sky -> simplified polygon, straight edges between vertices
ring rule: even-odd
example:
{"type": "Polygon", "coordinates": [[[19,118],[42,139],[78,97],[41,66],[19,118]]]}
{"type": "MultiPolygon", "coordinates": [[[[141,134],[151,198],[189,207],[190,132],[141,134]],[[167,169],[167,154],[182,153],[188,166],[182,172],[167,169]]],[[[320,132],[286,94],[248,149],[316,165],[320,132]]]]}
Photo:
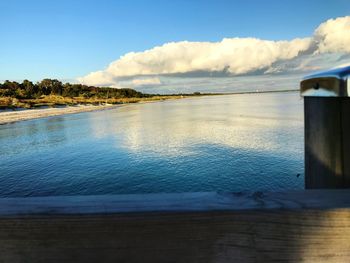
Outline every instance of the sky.
{"type": "Polygon", "coordinates": [[[112,1],[102,0],[96,1],[0,0],[0,81],[9,80],[21,81],[27,79],[38,81],[44,78],[56,78],[65,81],[101,86],[110,86],[118,88],[128,87],[146,92],[169,93],[202,91],[200,92],[230,92],[251,89],[279,89],[296,88],[301,77],[313,71],[346,64],[350,61],[350,0],[323,0],[263,1],[259,0],[231,1],[216,0],[212,1],[177,0],[167,1],[112,1]]]}

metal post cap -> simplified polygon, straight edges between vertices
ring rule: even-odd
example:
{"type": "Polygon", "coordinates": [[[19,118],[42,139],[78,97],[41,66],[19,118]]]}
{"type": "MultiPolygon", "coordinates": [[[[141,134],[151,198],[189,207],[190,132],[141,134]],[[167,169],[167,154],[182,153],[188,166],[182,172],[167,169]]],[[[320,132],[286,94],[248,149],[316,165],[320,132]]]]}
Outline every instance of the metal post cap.
{"type": "Polygon", "coordinates": [[[338,68],[308,76],[303,79],[300,84],[300,90],[301,96],[320,97],[350,97],[350,66],[346,67],[338,68]]]}

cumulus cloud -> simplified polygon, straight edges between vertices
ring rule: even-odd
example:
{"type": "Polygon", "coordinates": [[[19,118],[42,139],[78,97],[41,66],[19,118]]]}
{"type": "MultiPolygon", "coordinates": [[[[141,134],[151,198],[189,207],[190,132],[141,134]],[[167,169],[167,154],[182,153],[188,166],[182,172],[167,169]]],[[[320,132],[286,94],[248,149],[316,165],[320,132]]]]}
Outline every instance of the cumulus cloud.
{"type": "Polygon", "coordinates": [[[106,71],[116,77],[122,77],[140,75],[170,74],[191,72],[196,71],[226,71],[233,74],[241,74],[269,66],[274,62],[280,59],[290,59],[297,56],[301,52],[307,50],[310,44],[310,39],[296,39],[292,41],[269,41],[251,38],[235,38],[231,39],[224,39],[220,42],[215,43],[207,42],[186,42],[188,41],[170,43],[143,52],[127,54],[111,64],[106,71]]]}
{"type": "Polygon", "coordinates": [[[318,56],[328,53],[350,53],[350,16],[327,20],[315,30],[314,35],[308,38],[298,38],[288,41],[273,41],[254,38],[226,38],[219,42],[191,42],[187,41],[167,43],[142,52],[131,52],[124,55],[109,65],[106,69],[92,73],[78,79],[82,83],[93,85],[110,86],[117,86],[126,79],[130,80],[133,86],[160,85],[159,76],[192,75],[199,72],[208,76],[219,72],[226,76],[231,76],[249,74],[272,74],[291,71],[307,71],[318,69],[322,67],[311,62],[319,60],[318,56]]]}
{"type": "Polygon", "coordinates": [[[79,80],[89,83],[100,83],[107,84],[118,78],[147,75],[165,75],[201,71],[209,72],[222,71],[235,75],[242,74],[261,69],[271,66],[275,61],[294,58],[301,52],[305,51],[310,47],[311,38],[299,39],[295,39],[291,41],[271,41],[252,38],[233,38],[231,39],[224,39],[220,42],[188,42],[188,41],[168,43],[143,52],[136,53],[132,52],[125,55],[116,61],[110,64],[106,70],[91,73],[79,80]]]}
{"type": "Polygon", "coordinates": [[[342,17],[334,19],[331,19],[321,24],[315,31],[315,40],[319,43],[317,51],[321,53],[330,52],[343,52],[350,53],[350,16],[342,17]]]}
{"type": "Polygon", "coordinates": [[[156,77],[152,77],[154,78],[146,78],[134,79],[132,80],[132,84],[136,86],[141,86],[156,85],[160,85],[161,83],[160,79],[156,77]]]}
{"type": "Polygon", "coordinates": [[[106,72],[101,70],[101,71],[92,72],[84,77],[78,79],[81,83],[91,85],[99,86],[104,86],[113,85],[114,83],[112,75],[111,75],[106,72]]]}

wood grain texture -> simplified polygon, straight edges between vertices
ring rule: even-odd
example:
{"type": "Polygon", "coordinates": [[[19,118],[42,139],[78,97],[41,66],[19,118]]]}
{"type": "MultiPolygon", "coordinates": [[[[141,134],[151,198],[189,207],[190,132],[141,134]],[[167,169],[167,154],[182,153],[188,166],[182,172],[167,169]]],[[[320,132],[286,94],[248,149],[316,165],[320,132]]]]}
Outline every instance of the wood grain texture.
{"type": "Polygon", "coordinates": [[[281,210],[327,209],[344,208],[350,208],[350,190],[345,189],[331,190],[316,190],[298,191],[274,192],[257,192],[251,193],[247,192],[227,193],[208,192],[188,193],[152,194],[109,195],[91,196],[65,196],[14,198],[0,198],[0,218],[13,217],[32,217],[36,215],[43,216],[106,214],[142,213],[159,212],[196,212],[219,211],[262,210],[270,210],[274,209],[281,210]]]}
{"type": "Polygon", "coordinates": [[[0,262],[146,262],[350,262],[350,190],[309,190],[280,193],[201,193],[70,197],[7,198],[0,200],[0,262]]]}
{"type": "Polygon", "coordinates": [[[343,157],[343,174],[344,186],[346,187],[350,187],[350,98],[346,97],[347,98],[342,98],[342,115],[341,113],[342,121],[342,151],[343,157]]]}
{"type": "Polygon", "coordinates": [[[340,188],[344,187],[343,177],[342,136],[341,99],[331,97],[327,98],[321,97],[304,97],[304,104],[305,138],[305,185],[306,189],[319,188],[340,188]]]}
{"type": "Polygon", "coordinates": [[[346,97],[342,98],[328,97],[304,97],[305,140],[305,185],[306,189],[323,188],[350,188],[350,98],[346,97]]]}

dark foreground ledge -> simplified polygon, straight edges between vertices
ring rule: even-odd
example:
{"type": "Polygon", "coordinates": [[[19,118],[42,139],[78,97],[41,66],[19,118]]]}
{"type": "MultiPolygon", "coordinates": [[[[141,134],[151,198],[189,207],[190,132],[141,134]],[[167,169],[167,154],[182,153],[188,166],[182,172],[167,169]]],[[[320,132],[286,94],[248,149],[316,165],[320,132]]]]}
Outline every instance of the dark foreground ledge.
{"type": "Polygon", "coordinates": [[[228,262],[279,262],[283,261],[324,262],[350,262],[350,190],[309,190],[277,193],[238,193],[234,194],[202,193],[104,196],[15,198],[0,198],[0,262],[228,262]]]}

